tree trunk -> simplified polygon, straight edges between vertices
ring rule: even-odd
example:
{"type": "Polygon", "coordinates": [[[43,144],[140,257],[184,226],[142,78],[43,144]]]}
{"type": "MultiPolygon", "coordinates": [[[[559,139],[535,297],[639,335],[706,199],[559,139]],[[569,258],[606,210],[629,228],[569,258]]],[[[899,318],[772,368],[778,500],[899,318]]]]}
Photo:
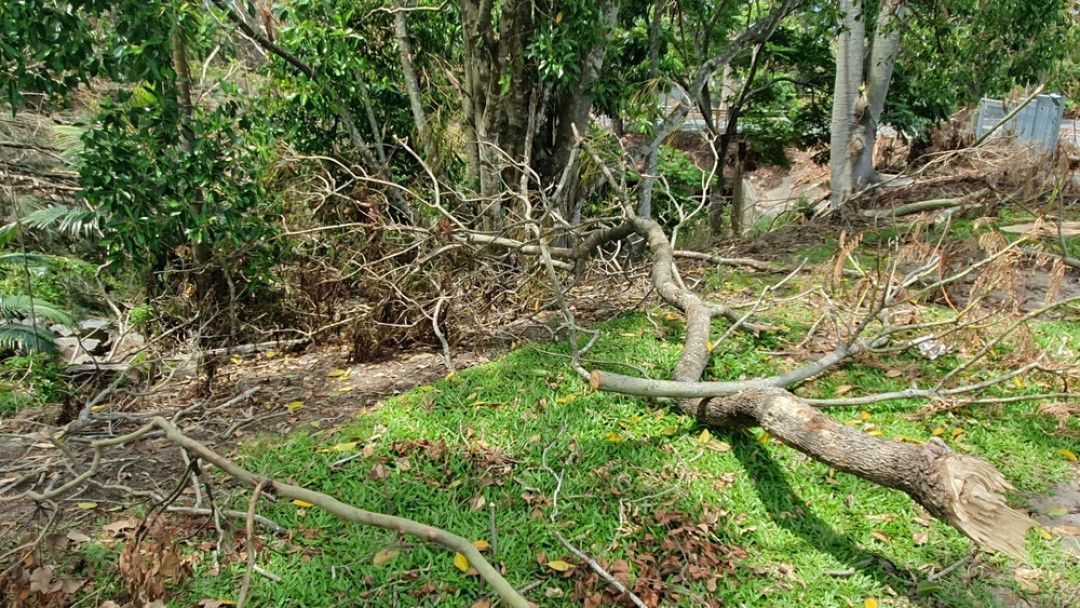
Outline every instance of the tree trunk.
{"type": "MultiPolygon", "coordinates": [[[[744,83],[735,102],[728,104],[725,113],[724,133],[720,137],[717,155],[718,171],[718,189],[723,192],[725,184],[725,175],[726,163],[731,143],[737,136],[739,117],[749,98],[752,84],[756,77],[765,43],[761,42],[754,48],[749,69],[744,83]]],[[[710,199],[709,219],[711,232],[714,236],[719,234],[722,226],[723,208],[723,197],[718,195],[717,199],[710,199]]],[[[741,188],[741,183],[733,180],[733,189],[732,206],[736,205],[734,188],[741,188]]],[[[732,234],[737,236],[739,232],[734,222],[732,226],[732,234]]],[[[732,218],[736,212],[732,210],[732,218]]]]}
{"type": "Polygon", "coordinates": [[[852,171],[854,189],[858,189],[880,181],[873,165],[873,153],[878,129],[900,44],[902,29],[906,12],[905,0],[884,0],[876,24],[865,81],[866,105],[855,135],[860,142],[857,146],[859,153],[852,171]]]}
{"type": "MultiPolygon", "coordinates": [[[[556,117],[558,123],[555,131],[554,148],[546,171],[538,171],[542,177],[557,178],[561,176],[571,158],[571,154],[576,144],[575,130],[585,136],[593,103],[593,87],[602,69],[607,50],[608,33],[616,23],[619,6],[610,1],[604,3],[600,9],[600,27],[603,33],[589,52],[582,60],[581,76],[571,93],[563,99],[556,117]]],[[[564,199],[564,208],[560,210],[566,220],[572,221],[575,200],[572,194],[564,199]]]]}
{"type": "MultiPolygon", "coordinates": [[[[644,165],[640,173],[640,179],[637,215],[644,218],[652,218],[652,193],[658,166],[659,145],[651,147],[645,159],[644,165]]],[[[654,80],[659,79],[659,60],[661,28],[663,1],[659,0],[653,6],[649,32],[650,38],[649,50],[650,72],[650,78],[654,80]]],[[[658,121],[654,125],[654,130],[658,130],[660,126],[658,121]]]]}
{"type": "Polygon", "coordinates": [[[1017,557],[1025,553],[1025,533],[1035,525],[1030,518],[1008,506],[1001,494],[1013,489],[999,472],[984,460],[955,452],[936,437],[924,444],[914,444],[880,439],[835,421],[783,389],[754,389],[720,400],[707,400],[689,412],[707,425],[721,427],[758,425],[781,441],[799,451],[838,470],[856,475],[879,485],[905,492],[937,518],[950,524],[981,545],[1017,557]]]}
{"type": "Polygon", "coordinates": [[[502,182],[517,183],[514,175],[503,175],[513,172],[513,165],[504,159],[522,162],[529,123],[531,97],[536,89],[536,69],[526,57],[527,34],[533,27],[532,3],[522,0],[506,0],[498,9],[497,33],[493,0],[462,0],[461,7],[464,48],[465,100],[465,131],[469,146],[475,146],[475,161],[471,148],[468,153],[471,170],[478,176],[486,230],[496,230],[500,227],[502,214],[500,195],[503,191],[502,182]]]}
{"type": "Polygon", "coordinates": [[[404,4],[401,0],[395,0],[394,25],[399,48],[399,56],[410,106],[418,136],[421,149],[427,162],[434,162],[434,151],[426,115],[422,102],[419,89],[419,83],[413,61],[413,55],[411,43],[409,37],[404,4]]]}
{"type": "MultiPolygon", "coordinates": [[[[187,56],[185,35],[178,17],[171,34],[171,57],[175,74],[176,100],[180,110],[180,145],[187,154],[193,154],[195,150],[194,111],[192,88],[192,78],[187,56]]],[[[211,243],[204,239],[197,242],[191,242],[195,266],[195,286],[199,298],[210,297],[215,289],[217,281],[211,267],[213,260],[213,249],[211,243]]],[[[191,194],[192,198],[191,205],[193,214],[201,221],[205,214],[205,194],[201,187],[195,187],[191,194]]]]}
{"type": "Polygon", "coordinates": [[[830,149],[831,191],[830,206],[836,209],[847,199],[852,190],[852,159],[858,151],[851,150],[855,144],[853,137],[853,129],[858,120],[853,118],[859,106],[859,88],[863,79],[863,59],[865,43],[865,24],[861,0],[840,0],[841,20],[841,29],[837,37],[836,68],[831,126],[830,149]]]}

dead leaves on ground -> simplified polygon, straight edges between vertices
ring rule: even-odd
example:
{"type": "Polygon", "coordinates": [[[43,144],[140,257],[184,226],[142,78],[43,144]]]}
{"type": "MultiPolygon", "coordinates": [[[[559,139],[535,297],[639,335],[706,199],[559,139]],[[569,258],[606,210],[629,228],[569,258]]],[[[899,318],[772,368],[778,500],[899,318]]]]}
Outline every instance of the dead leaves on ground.
{"type": "MultiPolygon", "coordinates": [[[[631,560],[598,561],[613,577],[632,591],[649,607],[678,604],[682,593],[691,583],[704,585],[707,590],[715,591],[720,578],[734,573],[734,563],[748,556],[743,549],[719,544],[711,532],[711,524],[691,519],[687,514],[668,511],[657,511],[646,525],[649,530],[634,548],[631,560]]],[[[602,606],[632,605],[589,567],[582,566],[571,570],[567,575],[574,578],[573,598],[582,601],[585,608],[598,608],[602,606]]],[[[721,600],[717,598],[696,598],[704,600],[706,606],[721,606],[721,600]]]]}
{"type": "Polygon", "coordinates": [[[0,580],[0,599],[11,608],[60,608],[71,605],[76,593],[88,582],[86,578],[70,578],[62,577],[53,566],[39,564],[34,556],[30,555],[17,565],[0,580]]]}
{"type": "Polygon", "coordinates": [[[134,538],[126,542],[119,558],[119,571],[130,597],[143,605],[165,598],[166,586],[179,584],[191,574],[194,555],[182,555],[181,546],[175,530],[166,529],[159,539],[147,538],[138,543],[134,538]]]}

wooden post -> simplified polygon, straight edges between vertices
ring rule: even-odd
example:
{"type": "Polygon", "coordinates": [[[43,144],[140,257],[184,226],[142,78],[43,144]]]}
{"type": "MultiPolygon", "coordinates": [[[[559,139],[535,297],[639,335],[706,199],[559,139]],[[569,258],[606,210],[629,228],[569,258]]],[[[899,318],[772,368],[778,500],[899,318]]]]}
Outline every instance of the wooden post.
{"type": "Polygon", "coordinates": [[[732,188],[731,216],[730,220],[732,236],[740,236],[742,229],[741,225],[744,206],[744,192],[743,185],[745,162],[747,155],[747,141],[744,139],[739,139],[737,146],[737,153],[732,188]]]}

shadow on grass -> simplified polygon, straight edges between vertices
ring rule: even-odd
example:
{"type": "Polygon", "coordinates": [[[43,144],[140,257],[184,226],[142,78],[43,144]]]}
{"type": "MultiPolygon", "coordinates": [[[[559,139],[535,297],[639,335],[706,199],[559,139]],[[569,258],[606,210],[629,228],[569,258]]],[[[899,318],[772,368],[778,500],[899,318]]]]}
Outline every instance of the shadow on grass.
{"type": "Polygon", "coordinates": [[[782,468],[768,451],[761,448],[756,439],[740,432],[733,432],[728,437],[733,453],[743,466],[753,483],[757,495],[774,523],[795,535],[810,546],[831,555],[839,562],[873,579],[883,587],[888,586],[901,593],[907,592],[908,598],[914,604],[928,607],[941,605],[956,606],[970,605],[970,597],[919,597],[913,594],[913,580],[901,577],[905,572],[885,556],[861,547],[851,537],[838,533],[830,524],[814,514],[813,507],[804,501],[795,491],[782,468]]]}

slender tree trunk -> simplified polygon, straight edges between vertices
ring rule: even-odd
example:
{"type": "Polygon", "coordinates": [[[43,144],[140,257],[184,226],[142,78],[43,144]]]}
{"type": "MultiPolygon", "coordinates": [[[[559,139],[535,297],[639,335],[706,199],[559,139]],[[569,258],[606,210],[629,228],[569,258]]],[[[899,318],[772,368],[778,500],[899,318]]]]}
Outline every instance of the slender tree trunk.
{"type": "MultiPolygon", "coordinates": [[[[619,6],[613,2],[608,1],[601,6],[600,26],[603,32],[593,47],[583,59],[581,76],[570,95],[561,103],[557,118],[558,123],[555,134],[554,148],[546,177],[556,179],[561,176],[571,158],[571,153],[575,146],[575,130],[583,136],[586,132],[593,103],[593,88],[602,69],[607,50],[608,33],[615,25],[619,6]]],[[[565,199],[565,207],[561,210],[564,217],[570,222],[575,201],[571,195],[565,199]]]]}
{"type": "Polygon", "coordinates": [[[852,168],[853,146],[853,129],[858,120],[852,120],[858,106],[859,88],[863,79],[863,60],[865,44],[865,27],[862,0],[840,0],[841,28],[837,38],[836,65],[830,143],[831,192],[830,206],[837,209],[848,197],[853,189],[852,168]]]}
{"type": "MultiPolygon", "coordinates": [[[[726,184],[725,172],[727,159],[731,144],[737,138],[738,124],[741,112],[748,100],[752,85],[755,80],[764,50],[765,43],[761,42],[754,48],[749,69],[744,83],[735,102],[727,104],[725,113],[726,117],[724,133],[720,136],[717,154],[718,170],[718,181],[717,188],[722,194],[726,184]]],[[[709,216],[711,234],[715,236],[720,234],[722,226],[723,210],[723,196],[718,196],[710,201],[709,216]]],[[[737,236],[739,231],[733,222],[732,227],[733,235],[737,236]]],[[[733,193],[732,205],[736,204],[733,193]]],[[[736,183],[733,188],[742,186],[736,183]]],[[[731,211],[734,218],[735,211],[731,211]]]]}
{"type": "Polygon", "coordinates": [[[426,115],[421,99],[418,79],[413,60],[413,53],[408,31],[404,2],[400,0],[395,0],[394,25],[399,48],[399,55],[407,93],[421,149],[427,162],[433,162],[434,154],[433,145],[426,115]]]}
{"type": "MultiPolygon", "coordinates": [[[[175,80],[177,103],[180,109],[180,144],[186,153],[191,154],[195,152],[194,109],[192,90],[192,78],[186,50],[186,42],[182,26],[178,18],[171,32],[171,51],[175,80]]],[[[192,243],[194,261],[196,266],[195,281],[198,298],[205,298],[211,295],[216,286],[215,274],[210,267],[213,261],[213,249],[211,243],[203,239],[192,243]]],[[[195,187],[192,193],[192,213],[201,220],[205,215],[205,194],[201,187],[195,187]]]]}
{"type": "Polygon", "coordinates": [[[852,172],[853,188],[858,189],[874,183],[879,180],[873,164],[873,152],[876,141],[877,132],[896,60],[899,51],[903,24],[906,11],[905,0],[883,0],[876,26],[865,80],[866,106],[856,131],[855,137],[860,143],[855,146],[859,151],[852,172]]]}
{"type": "MultiPolygon", "coordinates": [[[[653,146],[646,157],[640,180],[638,204],[636,212],[639,217],[652,218],[652,193],[658,165],[659,146],[653,146]]],[[[650,78],[654,80],[659,79],[659,53],[663,0],[659,0],[654,4],[650,27],[650,44],[649,49],[650,71],[650,78]]],[[[654,130],[660,129],[657,123],[654,130]]]]}

